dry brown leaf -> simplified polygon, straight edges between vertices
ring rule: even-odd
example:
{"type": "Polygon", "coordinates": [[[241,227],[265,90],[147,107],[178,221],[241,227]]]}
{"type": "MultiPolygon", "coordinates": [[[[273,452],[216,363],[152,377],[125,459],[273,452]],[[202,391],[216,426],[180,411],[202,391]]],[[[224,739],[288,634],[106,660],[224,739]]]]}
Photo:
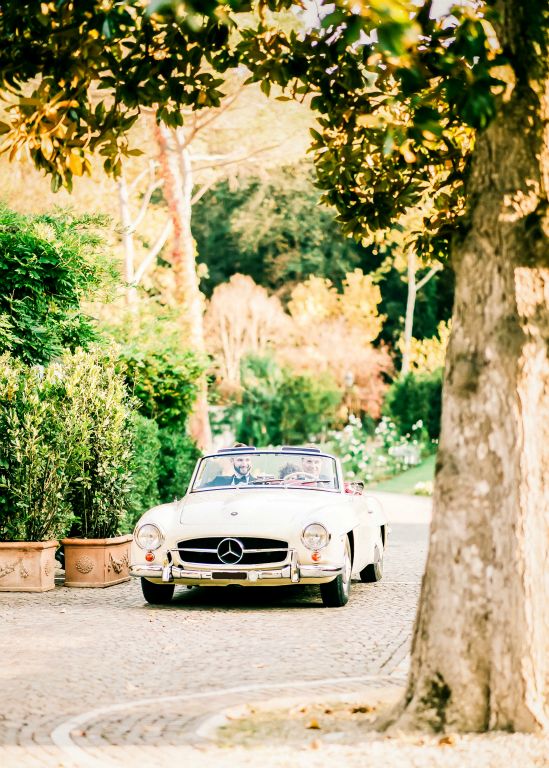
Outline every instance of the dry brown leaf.
{"type": "Polygon", "coordinates": [[[440,746],[451,746],[455,745],[456,741],[456,737],[451,734],[449,734],[444,736],[439,739],[438,744],[440,746]]]}
{"type": "Polygon", "coordinates": [[[315,729],[313,730],[321,729],[321,727],[317,720],[314,717],[305,728],[310,729],[315,729]]]}
{"type": "Polygon", "coordinates": [[[374,712],[376,708],[375,706],[364,705],[362,706],[356,706],[351,708],[351,712],[354,714],[361,713],[361,714],[374,712]]]}
{"type": "Polygon", "coordinates": [[[303,714],[307,712],[307,707],[304,705],[296,705],[289,710],[289,715],[292,716],[299,714],[303,714]]]}
{"type": "Polygon", "coordinates": [[[333,710],[330,708],[328,707],[324,709],[324,714],[333,714],[333,710]]]}
{"type": "Polygon", "coordinates": [[[320,741],[315,739],[309,743],[309,749],[316,750],[320,748],[321,747],[321,743],[320,741]]]}

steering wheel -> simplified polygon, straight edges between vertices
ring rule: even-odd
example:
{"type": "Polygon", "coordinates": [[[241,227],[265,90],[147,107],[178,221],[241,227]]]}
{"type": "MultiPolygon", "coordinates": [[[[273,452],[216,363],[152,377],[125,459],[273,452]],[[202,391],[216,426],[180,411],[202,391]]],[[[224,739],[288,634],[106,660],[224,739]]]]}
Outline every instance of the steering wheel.
{"type": "Polygon", "coordinates": [[[286,475],[281,479],[284,481],[290,480],[313,481],[318,481],[318,477],[310,473],[306,472],[302,472],[296,471],[286,475]]]}

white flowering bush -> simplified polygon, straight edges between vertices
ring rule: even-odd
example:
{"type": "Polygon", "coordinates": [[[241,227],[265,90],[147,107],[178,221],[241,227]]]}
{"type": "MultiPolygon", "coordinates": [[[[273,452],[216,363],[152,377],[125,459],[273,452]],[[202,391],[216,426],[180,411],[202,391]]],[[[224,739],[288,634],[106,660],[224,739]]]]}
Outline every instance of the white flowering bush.
{"type": "Polygon", "coordinates": [[[429,496],[433,495],[433,481],[427,481],[425,482],[419,482],[415,484],[413,491],[414,495],[429,496]]]}
{"type": "Polygon", "coordinates": [[[419,463],[431,449],[430,442],[426,436],[421,420],[413,425],[411,434],[401,435],[393,421],[387,417],[383,417],[376,427],[373,434],[368,434],[359,419],[351,414],[348,424],[341,430],[330,434],[329,449],[340,456],[346,477],[350,479],[360,479],[368,483],[378,481],[397,474],[419,463]]]}

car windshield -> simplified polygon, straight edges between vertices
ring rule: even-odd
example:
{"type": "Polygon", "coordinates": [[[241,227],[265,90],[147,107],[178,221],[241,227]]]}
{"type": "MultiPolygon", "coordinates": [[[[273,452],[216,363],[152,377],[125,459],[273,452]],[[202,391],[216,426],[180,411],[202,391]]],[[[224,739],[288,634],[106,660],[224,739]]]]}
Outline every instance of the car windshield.
{"type": "Polygon", "coordinates": [[[228,488],[257,488],[288,487],[312,490],[321,490],[338,491],[338,483],[335,460],[331,457],[311,452],[265,452],[255,451],[248,454],[240,453],[236,454],[208,456],[202,459],[190,492],[228,488]]]}

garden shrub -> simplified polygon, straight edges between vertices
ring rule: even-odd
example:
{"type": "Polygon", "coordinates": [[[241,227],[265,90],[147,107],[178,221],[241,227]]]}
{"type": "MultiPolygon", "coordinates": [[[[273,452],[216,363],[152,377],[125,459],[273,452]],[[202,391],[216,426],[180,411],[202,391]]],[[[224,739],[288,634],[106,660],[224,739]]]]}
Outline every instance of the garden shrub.
{"type": "Polygon", "coordinates": [[[289,370],[284,370],[283,380],[278,391],[280,413],[279,432],[273,444],[296,444],[323,439],[327,431],[337,420],[337,411],[342,399],[341,393],[337,391],[334,383],[327,377],[317,379],[307,375],[294,375],[289,370]]]}
{"type": "Polygon", "coordinates": [[[4,353],[0,358],[0,494],[0,540],[39,541],[59,538],[66,534],[72,519],[69,491],[70,478],[77,464],[86,429],[79,412],[67,398],[67,386],[62,365],[30,367],[4,353]]]}
{"type": "Polygon", "coordinates": [[[99,338],[94,320],[81,309],[81,300],[89,300],[112,285],[116,273],[105,254],[97,227],[104,223],[99,217],[75,216],[68,212],[59,212],[37,216],[23,216],[0,206],[0,352],[11,350],[14,356],[29,364],[37,363],[46,364],[67,349],[86,348],[99,338]]]}
{"type": "Polygon", "coordinates": [[[196,354],[190,351],[179,351],[157,344],[157,350],[143,349],[135,344],[123,346],[120,350],[118,368],[123,373],[129,389],[140,402],[140,413],[147,418],[154,419],[161,428],[168,427],[179,428],[185,424],[198,390],[198,380],[204,370],[196,354]]]}
{"type": "Polygon", "coordinates": [[[131,421],[134,402],[128,395],[122,375],[116,372],[114,357],[96,349],[91,352],[78,351],[73,355],[66,353],[62,360],[66,384],[66,395],[68,404],[79,413],[82,425],[82,439],[77,463],[71,475],[69,492],[74,518],[71,535],[87,538],[101,538],[114,536],[122,531],[131,488],[131,464],[133,453],[133,433],[131,421]]]}
{"type": "Polygon", "coordinates": [[[158,472],[158,488],[160,503],[168,503],[180,498],[185,494],[195,465],[201,453],[196,444],[187,434],[179,430],[168,428],[159,430],[160,450],[158,472]]]}
{"type": "Polygon", "coordinates": [[[419,374],[411,373],[393,383],[387,393],[383,407],[383,413],[393,421],[402,435],[411,434],[413,425],[421,421],[431,440],[437,440],[440,432],[443,369],[439,369],[431,373],[419,374]]]}
{"type": "Polygon", "coordinates": [[[234,424],[237,441],[259,446],[270,445],[297,444],[322,438],[337,420],[337,411],[341,401],[341,395],[329,378],[316,379],[307,375],[297,375],[287,369],[281,368],[269,357],[249,357],[244,360],[242,375],[243,391],[241,402],[233,404],[229,411],[234,424]]]}
{"type": "Polygon", "coordinates": [[[132,426],[134,451],[130,466],[132,485],[128,498],[127,513],[127,526],[130,530],[146,510],[158,504],[160,500],[158,484],[159,478],[159,468],[161,445],[159,437],[159,429],[157,423],[137,412],[132,414],[132,426]]]}

